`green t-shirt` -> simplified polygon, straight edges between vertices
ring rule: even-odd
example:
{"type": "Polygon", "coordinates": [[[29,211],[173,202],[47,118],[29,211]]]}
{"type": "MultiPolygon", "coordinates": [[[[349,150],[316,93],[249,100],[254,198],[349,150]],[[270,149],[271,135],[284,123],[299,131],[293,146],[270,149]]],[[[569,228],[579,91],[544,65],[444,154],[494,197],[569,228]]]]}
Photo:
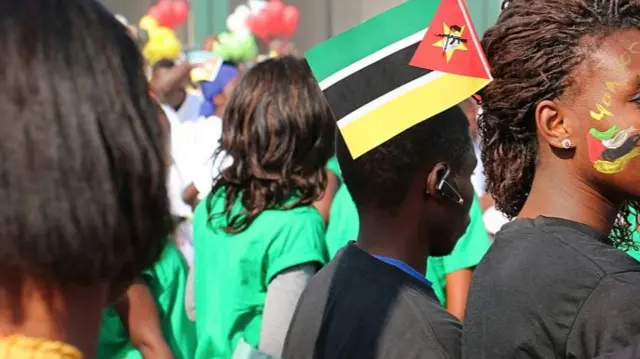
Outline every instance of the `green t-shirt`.
{"type": "MultiPolygon", "coordinates": [[[[634,242],[639,246],[639,250],[633,249],[631,249],[627,251],[628,254],[637,260],[640,261],[640,233],[637,228],[636,229],[633,234],[634,242]]],[[[629,218],[629,219],[631,223],[636,223],[636,216],[634,212],[633,210],[629,218]]]]}
{"type": "Polygon", "coordinates": [[[334,156],[327,161],[326,168],[332,172],[341,179],[341,172],[337,158],[334,156]]]}
{"type": "MultiPolygon", "coordinates": [[[[427,279],[433,283],[433,289],[442,304],[446,306],[445,287],[447,274],[462,269],[474,267],[478,264],[490,246],[490,239],[484,226],[481,208],[476,197],[470,211],[471,221],[466,233],[459,241],[454,250],[449,256],[441,257],[430,257],[427,261],[427,279]]],[[[340,249],[350,241],[357,239],[359,228],[359,218],[356,207],[346,187],[342,184],[337,192],[331,207],[326,237],[326,244],[330,255],[332,259],[340,249]]]]}
{"type": "MultiPolygon", "coordinates": [[[[188,319],[185,309],[185,292],[188,266],[177,247],[171,242],[167,247],[156,264],[149,270],[144,273],[143,278],[149,287],[155,299],[165,340],[172,351],[176,359],[193,359],[196,347],[196,341],[195,324],[188,319]]],[[[117,312],[114,308],[107,308],[103,313],[98,348],[98,359],[138,359],[143,357],[131,343],[126,329],[117,312]]]]}
{"type": "MultiPolygon", "coordinates": [[[[267,210],[260,214],[245,231],[235,234],[227,234],[221,227],[226,221],[226,216],[220,214],[224,208],[223,190],[215,194],[211,202],[211,217],[207,210],[207,201],[201,202],[194,213],[195,273],[194,287],[197,319],[198,346],[195,357],[199,359],[227,359],[231,357],[240,339],[244,339],[251,346],[258,348],[263,311],[268,285],[276,275],[286,269],[307,263],[325,264],[328,258],[324,244],[324,222],[319,212],[312,205],[286,210],[267,210]]],[[[241,204],[237,202],[234,211],[239,210],[241,204]]]]}
{"type": "Polygon", "coordinates": [[[346,245],[349,241],[353,241],[357,239],[359,228],[359,216],[355,205],[349,192],[344,184],[340,184],[330,208],[329,221],[326,233],[326,244],[330,257],[333,258],[342,247],[346,245]]]}

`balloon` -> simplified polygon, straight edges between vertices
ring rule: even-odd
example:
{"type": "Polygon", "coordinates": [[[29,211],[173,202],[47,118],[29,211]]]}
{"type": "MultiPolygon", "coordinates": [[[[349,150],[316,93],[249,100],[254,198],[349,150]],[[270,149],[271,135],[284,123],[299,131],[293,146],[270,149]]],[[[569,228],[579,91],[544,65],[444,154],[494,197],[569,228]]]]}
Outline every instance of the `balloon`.
{"type": "Polygon", "coordinates": [[[277,36],[281,34],[284,30],[283,23],[283,18],[285,6],[280,0],[271,0],[266,6],[263,11],[267,18],[269,26],[268,27],[270,35],[277,36]]]}
{"type": "Polygon", "coordinates": [[[149,9],[148,16],[149,16],[155,19],[156,23],[160,22],[159,21],[163,16],[162,10],[158,5],[154,5],[149,9]]]}
{"type": "Polygon", "coordinates": [[[172,9],[173,1],[169,0],[160,0],[156,5],[161,11],[164,14],[168,14],[172,12],[172,9]]]}
{"type": "Polygon", "coordinates": [[[175,0],[172,5],[172,11],[175,22],[179,26],[184,25],[188,21],[189,13],[189,5],[183,0],[175,0]]]}
{"type": "Polygon", "coordinates": [[[149,15],[145,15],[140,19],[139,24],[139,28],[146,30],[150,30],[149,29],[158,27],[159,25],[157,21],[153,16],[149,15]]]}
{"type": "Polygon", "coordinates": [[[254,34],[263,41],[267,42],[269,38],[269,21],[267,18],[265,12],[253,15],[252,15],[247,18],[247,25],[253,34],[254,34]]]}
{"type": "Polygon", "coordinates": [[[170,0],[160,0],[154,7],[156,12],[155,16],[159,24],[164,27],[173,28],[176,24],[176,20],[173,13],[173,2],[170,0]]]}
{"type": "Polygon", "coordinates": [[[230,32],[236,32],[249,33],[250,31],[247,25],[247,19],[251,14],[251,9],[246,5],[239,5],[232,14],[229,15],[226,22],[227,28],[230,32]]]}
{"type": "Polygon", "coordinates": [[[241,57],[240,61],[243,62],[253,60],[258,54],[259,49],[252,35],[247,33],[243,34],[239,33],[235,35],[238,36],[241,46],[241,57]]]}
{"type": "Polygon", "coordinates": [[[252,14],[257,14],[261,12],[267,4],[267,2],[263,0],[249,0],[249,7],[251,11],[252,14]]]}
{"type": "Polygon", "coordinates": [[[247,17],[242,17],[241,14],[233,13],[227,19],[227,28],[230,32],[239,33],[251,33],[247,25],[247,17]]]}
{"type": "Polygon", "coordinates": [[[152,66],[159,61],[163,59],[171,59],[169,60],[177,59],[181,54],[182,50],[182,46],[180,41],[171,29],[164,27],[156,27],[148,30],[149,40],[145,45],[142,52],[149,65],[152,66]]]}
{"type": "Polygon", "coordinates": [[[283,13],[283,32],[288,38],[292,37],[295,33],[297,29],[299,22],[299,12],[297,8],[293,6],[289,5],[284,8],[283,13]]]}
{"type": "Polygon", "coordinates": [[[229,32],[220,34],[212,46],[212,51],[226,61],[239,62],[243,62],[254,59],[258,53],[258,48],[253,37],[247,33],[227,33],[229,32]]]}
{"type": "Polygon", "coordinates": [[[244,18],[248,17],[251,13],[251,9],[247,5],[243,4],[238,6],[237,6],[234,12],[235,13],[240,17],[244,17],[244,18]]]}

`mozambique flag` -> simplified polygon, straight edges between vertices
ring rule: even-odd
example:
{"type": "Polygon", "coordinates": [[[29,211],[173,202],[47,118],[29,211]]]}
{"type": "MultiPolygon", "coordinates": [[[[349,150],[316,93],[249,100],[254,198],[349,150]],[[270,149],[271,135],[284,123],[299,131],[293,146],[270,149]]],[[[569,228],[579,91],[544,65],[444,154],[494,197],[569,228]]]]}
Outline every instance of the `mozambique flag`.
{"type": "Polygon", "coordinates": [[[628,163],[633,159],[640,156],[640,147],[637,146],[640,141],[640,130],[632,127],[622,130],[615,126],[609,129],[609,130],[602,132],[592,128],[587,135],[587,142],[590,160],[594,163],[594,168],[600,172],[606,174],[614,174],[623,171],[628,163]]]}
{"type": "Polygon", "coordinates": [[[409,0],[313,48],[306,53],[307,60],[338,121],[338,126],[353,157],[358,157],[420,122],[450,108],[466,99],[491,82],[490,71],[474,28],[463,0],[409,0]]]}

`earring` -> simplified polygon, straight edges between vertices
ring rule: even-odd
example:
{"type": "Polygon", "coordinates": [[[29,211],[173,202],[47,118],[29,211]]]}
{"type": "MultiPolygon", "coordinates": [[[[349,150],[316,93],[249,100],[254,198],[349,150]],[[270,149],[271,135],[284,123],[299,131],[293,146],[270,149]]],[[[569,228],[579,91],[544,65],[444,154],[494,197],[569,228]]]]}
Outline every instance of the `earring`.
{"type": "Polygon", "coordinates": [[[572,142],[569,138],[564,138],[566,139],[562,140],[561,144],[564,149],[570,149],[574,147],[573,143],[572,142]]]}

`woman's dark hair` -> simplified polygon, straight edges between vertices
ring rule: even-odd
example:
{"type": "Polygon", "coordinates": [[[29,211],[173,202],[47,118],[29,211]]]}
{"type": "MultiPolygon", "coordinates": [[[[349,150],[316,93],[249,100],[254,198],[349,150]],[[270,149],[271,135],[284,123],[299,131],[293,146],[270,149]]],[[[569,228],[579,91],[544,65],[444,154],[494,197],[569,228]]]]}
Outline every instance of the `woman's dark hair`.
{"type": "Polygon", "coordinates": [[[83,284],[129,281],[154,262],[163,248],[170,227],[169,208],[162,157],[164,147],[156,112],[149,96],[140,52],[124,26],[95,0],[22,0],[0,2],[0,104],[2,110],[0,152],[0,271],[21,273],[56,283],[83,284]]]}
{"type": "MultiPolygon", "coordinates": [[[[516,216],[523,206],[530,191],[534,177],[538,152],[534,114],[535,108],[540,101],[558,98],[574,83],[574,71],[600,43],[605,37],[613,32],[640,28],[640,2],[632,0],[512,0],[505,3],[497,24],[488,30],[483,39],[483,43],[495,80],[481,92],[483,112],[478,123],[483,142],[483,160],[488,182],[488,190],[495,198],[497,208],[510,217],[516,216]]],[[[629,221],[630,210],[639,209],[640,203],[633,201],[625,204],[610,236],[614,246],[625,247],[633,243],[632,234],[638,225],[629,221]]]]}
{"type": "Polygon", "coordinates": [[[225,194],[225,207],[226,223],[224,230],[228,233],[237,233],[246,229],[259,214],[268,209],[287,209],[310,204],[320,198],[326,186],[327,178],[325,166],[334,151],[335,119],[305,60],[287,57],[271,59],[258,64],[245,74],[233,92],[223,117],[223,134],[218,154],[229,156],[233,162],[231,166],[223,170],[215,183],[206,203],[211,216],[219,215],[211,212],[212,201],[222,189],[225,194]],[[238,211],[233,208],[239,200],[243,208],[238,211]]]}

